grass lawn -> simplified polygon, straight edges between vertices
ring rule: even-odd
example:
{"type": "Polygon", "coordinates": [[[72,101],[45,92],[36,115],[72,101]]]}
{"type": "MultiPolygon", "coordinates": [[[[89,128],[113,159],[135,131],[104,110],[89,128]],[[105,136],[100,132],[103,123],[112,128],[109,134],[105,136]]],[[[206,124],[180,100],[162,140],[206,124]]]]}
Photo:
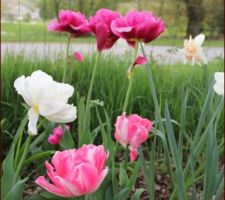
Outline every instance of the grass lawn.
{"type": "MultiPolygon", "coordinates": [[[[64,43],[68,40],[66,34],[60,33],[52,33],[50,32],[46,29],[47,25],[47,21],[46,23],[42,22],[33,23],[27,22],[18,22],[14,23],[2,23],[1,37],[3,42],[60,42],[64,43]]],[[[184,38],[181,36],[176,37],[175,35],[171,35],[168,30],[163,35],[153,42],[150,44],[157,45],[164,45],[182,47],[184,38]]],[[[209,46],[222,47],[224,46],[224,40],[220,39],[222,40],[206,40],[204,44],[205,47],[209,46]]],[[[89,35],[89,36],[81,38],[76,39],[76,42],[82,43],[83,42],[87,43],[91,42],[95,42],[95,38],[94,37],[89,35]]]]}

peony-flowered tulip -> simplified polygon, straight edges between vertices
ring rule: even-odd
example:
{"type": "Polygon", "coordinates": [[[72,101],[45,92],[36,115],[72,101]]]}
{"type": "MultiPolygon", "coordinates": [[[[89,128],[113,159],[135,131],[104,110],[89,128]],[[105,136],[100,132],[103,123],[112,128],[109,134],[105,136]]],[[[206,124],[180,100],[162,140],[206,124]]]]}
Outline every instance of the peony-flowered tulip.
{"type": "Polygon", "coordinates": [[[120,18],[120,14],[117,12],[111,10],[105,9],[99,9],[96,14],[89,19],[90,24],[90,28],[92,32],[96,37],[97,43],[97,47],[98,51],[100,51],[111,48],[116,41],[117,41],[119,37],[113,33],[110,26],[111,26],[112,21],[118,18],[120,18]]]}
{"type": "Polygon", "coordinates": [[[193,65],[196,63],[200,65],[201,65],[202,61],[205,64],[207,64],[207,60],[205,55],[204,54],[201,46],[203,43],[205,39],[205,35],[203,34],[198,34],[193,40],[191,34],[189,40],[187,39],[184,40],[184,48],[181,50],[183,54],[183,60],[185,65],[187,62],[192,64],[193,65]]]}
{"type": "Polygon", "coordinates": [[[74,52],[74,57],[77,61],[82,62],[83,62],[84,58],[82,54],[79,52],[74,52]]]}
{"type": "Polygon", "coordinates": [[[52,20],[48,25],[48,30],[51,31],[55,32],[56,31],[63,32],[67,32],[71,34],[71,36],[76,37],[78,37],[86,34],[89,32],[90,32],[88,25],[89,25],[88,21],[85,16],[81,13],[68,10],[62,10],[59,12],[58,19],[59,20],[52,20]]]}
{"type": "Polygon", "coordinates": [[[50,121],[58,123],[66,123],[74,121],[76,119],[77,115],[76,116],[77,111],[75,106],[68,104],[67,105],[68,99],[73,95],[74,89],[71,85],[57,82],[53,80],[53,78],[49,75],[40,70],[39,70],[32,73],[31,76],[25,77],[24,75],[16,79],[14,83],[14,86],[18,94],[22,95],[24,100],[29,107],[28,116],[29,121],[28,124],[28,133],[32,135],[37,135],[37,124],[39,116],[40,115],[44,117],[50,121]]]}
{"type": "Polygon", "coordinates": [[[115,125],[115,132],[114,136],[117,141],[125,148],[126,148],[128,144],[128,147],[130,151],[130,158],[131,162],[135,160],[137,158],[139,145],[144,142],[148,139],[149,132],[152,128],[153,123],[149,120],[141,117],[136,114],[129,115],[127,118],[125,112],[121,115],[123,116],[118,116],[115,125]]]}
{"type": "Polygon", "coordinates": [[[108,153],[104,149],[103,145],[97,146],[91,144],[89,145],[84,145],[79,149],[65,150],[61,152],[57,151],[54,155],[51,161],[51,165],[47,160],[45,164],[47,170],[47,174],[52,183],[50,183],[46,180],[44,176],[38,177],[35,182],[49,192],[64,197],[73,197],[85,195],[95,192],[100,186],[108,172],[108,167],[104,168],[108,157],[108,153]]]}
{"type": "Polygon", "coordinates": [[[214,87],[213,87],[215,92],[219,95],[225,96],[224,95],[224,72],[217,72],[214,74],[214,78],[216,82],[214,85],[214,87]]]}
{"type": "Polygon", "coordinates": [[[153,13],[145,11],[129,11],[124,17],[116,19],[112,22],[111,27],[113,33],[122,38],[126,40],[128,44],[134,47],[136,41],[147,43],[151,42],[152,41],[161,34],[164,30],[164,23],[161,19],[154,16],[153,13]]]}

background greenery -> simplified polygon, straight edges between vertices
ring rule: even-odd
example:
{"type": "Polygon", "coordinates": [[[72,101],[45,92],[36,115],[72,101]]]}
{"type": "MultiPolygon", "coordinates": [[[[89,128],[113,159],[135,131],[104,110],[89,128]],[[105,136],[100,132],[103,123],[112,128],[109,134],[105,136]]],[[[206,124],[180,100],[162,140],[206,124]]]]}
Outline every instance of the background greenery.
{"type": "MultiPolygon", "coordinates": [[[[158,65],[151,57],[151,64],[153,71],[153,75],[157,91],[161,112],[164,113],[164,106],[166,101],[168,102],[172,119],[177,120],[180,118],[180,109],[184,94],[187,89],[189,90],[189,97],[187,107],[187,126],[188,134],[192,134],[198,122],[201,106],[205,99],[206,93],[205,89],[204,67],[176,64],[171,66],[163,65],[158,65]]],[[[22,105],[23,101],[20,95],[17,95],[13,85],[16,78],[22,75],[28,76],[35,70],[40,69],[53,76],[54,80],[61,81],[64,64],[65,61],[60,58],[54,61],[47,59],[43,60],[35,57],[35,55],[31,58],[26,58],[22,55],[16,56],[6,54],[3,60],[1,77],[2,79],[2,119],[4,120],[3,127],[4,152],[8,150],[8,145],[16,131],[26,111],[22,105]]],[[[114,124],[116,117],[121,114],[122,106],[124,101],[127,84],[126,71],[129,65],[130,61],[129,55],[125,56],[129,59],[116,57],[112,55],[103,56],[98,66],[95,84],[93,94],[93,99],[98,99],[104,102],[104,107],[110,117],[111,124],[114,124]]],[[[137,67],[135,70],[134,82],[128,107],[128,112],[136,113],[153,120],[154,116],[154,104],[148,86],[148,81],[144,67],[137,67]]],[[[73,104],[77,105],[77,95],[86,96],[89,85],[94,59],[85,55],[84,63],[80,63],[71,58],[69,62],[69,71],[67,81],[75,87],[75,92],[73,96],[70,100],[73,104]]],[[[216,71],[223,71],[223,60],[217,59],[209,64],[209,79],[213,82],[213,73],[216,71]]],[[[223,136],[223,128],[224,124],[221,116],[218,131],[219,129],[218,140],[222,140],[223,136]]],[[[91,121],[92,128],[98,127],[99,121],[94,117],[91,121]]],[[[77,121],[73,125],[73,134],[76,134],[77,128],[77,121]]],[[[100,109],[100,114],[104,115],[103,109],[100,109]]]]}

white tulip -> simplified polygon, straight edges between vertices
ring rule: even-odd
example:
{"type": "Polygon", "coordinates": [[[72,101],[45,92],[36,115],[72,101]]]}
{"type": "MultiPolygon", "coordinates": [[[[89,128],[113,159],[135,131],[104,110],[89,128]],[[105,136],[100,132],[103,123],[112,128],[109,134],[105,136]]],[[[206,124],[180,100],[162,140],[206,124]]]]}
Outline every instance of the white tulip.
{"type": "Polygon", "coordinates": [[[214,88],[213,86],[215,92],[219,95],[225,96],[224,95],[224,72],[216,72],[215,71],[214,76],[216,83],[214,84],[214,88]]]}
{"type": "Polygon", "coordinates": [[[202,47],[201,47],[205,39],[205,35],[203,34],[198,34],[193,40],[191,34],[189,40],[187,39],[184,40],[184,48],[181,50],[183,54],[183,60],[185,65],[188,62],[192,64],[192,65],[196,63],[200,65],[201,65],[202,61],[205,64],[207,64],[207,60],[205,55],[204,55],[202,47]]]}
{"type": "Polygon", "coordinates": [[[67,103],[68,99],[73,95],[74,89],[71,85],[67,84],[61,83],[54,81],[52,77],[40,70],[33,72],[29,77],[22,76],[16,79],[14,83],[14,86],[18,94],[22,95],[23,99],[30,108],[28,112],[28,120],[29,118],[28,127],[28,133],[32,135],[37,135],[37,124],[39,116],[40,115],[44,117],[50,121],[58,123],[66,123],[74,121],[77,117],[76,113],[77,113],[76,107],[67,103]]]}

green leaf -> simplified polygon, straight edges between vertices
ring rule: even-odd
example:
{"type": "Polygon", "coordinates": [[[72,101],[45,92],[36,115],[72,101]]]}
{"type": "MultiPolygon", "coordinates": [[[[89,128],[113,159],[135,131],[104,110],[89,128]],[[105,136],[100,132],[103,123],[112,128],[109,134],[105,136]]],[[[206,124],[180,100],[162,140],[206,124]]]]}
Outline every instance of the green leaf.
{"type": "Polygon", "coordinates": [[[130,178],[128,183],[127,184],[127,188],[131,190],[135,183],[138,176],[138,174],[140,167],[140,161],[138,158],[138,162],[137,160],[131,177],[130,178]]]}
{"type": "Polygon", "coordinates": [[[142,188],[138,189],[137,189],[133,195],[131,199],[132,200],[139,200],[141,195],[144,191],[144,189],[142,188]]]}
{"type": "Polygon", "coordinates": [[[15,172],[13,167],[14,155],[15,146],[16,145],[12,144],[11,148],[7,156],[6,157],[3,162],[3,175],[1,179],[1,199],[4,199],[7,194],[11,189],[13,185],[13,181],[15,176],[15,172]]]}
{"type": "Polygon", "coordinates": [[[64,133],[60,141],[60,146],[64,149],[71,149],[75,148],[75,145],[74,140],[70,132],[64,131],[64,133]]]}
{"type": "Polygon", "coordinates": [[[113,189],[112,185],[109,185],[109,186],[106,191],[105,196],[105,200],[113,200],[114,199],[113,196],[113,189]]]}
{"type": "Polygon", "coordinates": [[[150,189],[151,185],[150,178],[150,173],[148,169],[147,168],[143,154],[142,150],[142,146],[140,145],[138,152],[139,152],[139,156],[141,165],[141,167],[144,177],[145,180],[147,185],[147,190],[149,194],[151,194],[149,193],[153,190],[150,189]]]}
{"type": "Polygon", "coordinates": [[[166,102],[165,108],[166,126],[167,133],[168,137],[169,145],[172,156],[172,158],[176,168],[176,175],[177,183],[179,186],[178,195],[180,200],[181,199],[187,199],[187,194],[186,196],[185,190],[184,179],[182,171],[181,160],[179,156],[179,154],[175,137],[174,132],[171,121],[171,117],[170,116],[168,106],[166,102]]]}
{"type": "Polygon", "coordinates": [[[123,162],[121,163],[120,164],[119,180],[119,183],[121,188],[125,187],[128,181],[128,176],[126,170],[124,166],[124,162],[123,162]]]}
{"type": "Polygon", "coordinates": [[[125,188],[123,189],[115,196],[114,200],[122,200],[126,199],[129,192],[129,189],[125,188]]]}
{"type": "MultiPolygon", "coordinates": [[[[17,182],[11,189],[8,193],[3,200],[20,200],[22,199],[22,195],[24,187],[25,181],[28,179],[24,179],[22,180],[17,182]]],[[[8,178],[10,179],[9,176],[8,178]]]]}
{"type": "Polygon", "coordinates": [[[90,129],[90,107],[88,103],[85,107],[85,99],[86,98],[82,97],[79,99],[78,97],[78,108],[77,106],[78,112],[78,147],[82,146],[83,144],[87,144],[92,143],[92,139],[90,129]]]}

